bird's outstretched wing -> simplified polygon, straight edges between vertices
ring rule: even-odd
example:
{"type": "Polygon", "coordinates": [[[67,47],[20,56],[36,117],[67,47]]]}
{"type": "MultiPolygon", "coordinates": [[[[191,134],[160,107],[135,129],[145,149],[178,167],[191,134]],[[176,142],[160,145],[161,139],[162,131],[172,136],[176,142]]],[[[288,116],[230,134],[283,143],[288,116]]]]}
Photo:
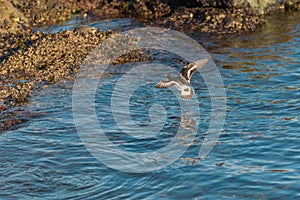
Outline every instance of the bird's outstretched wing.
{"type": "Polygon", "coordinates": [[[177,84],[175,81],[174,81],[165,80],[161,81],[154,86],[157,88],[167,88],[173,86],[177,84]]]}
{"type": "Polygon", "coordinates": [[[192,76],[196,71],[200,69],[207,63],[208,59],[204,59],[202,60],[196,61],[192,63],[189,64],[182,69],[182,75],[189,83],[192,76]]]}

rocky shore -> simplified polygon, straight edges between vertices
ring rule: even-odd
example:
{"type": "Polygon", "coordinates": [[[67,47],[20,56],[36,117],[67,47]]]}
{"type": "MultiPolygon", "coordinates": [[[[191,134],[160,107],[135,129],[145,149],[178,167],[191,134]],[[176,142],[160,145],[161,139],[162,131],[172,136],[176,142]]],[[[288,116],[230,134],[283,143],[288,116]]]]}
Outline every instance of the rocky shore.
{"type": "MultiPolygon", "coordinates": [[[[236,33],[254,30],[263,24],[262,15],[279,9],[300,10],[300,0],[254,1],[250,0],[239,1],[233,0],[221,0],[217,1],[209,0],[174,1],[168,0],[69,0],[12,0],[8,1],[0,0],[0,11],[1,15],[0,28],[0,132],[24,121],[15,111],[8,112],[9,108],[26,103],[31,93],[46,84],[52,84],[65,79],[72,79],[88,53],[102,41],[115,33],[111,31],[101,32],[97,30],[87,28],[48,34],[31,31],[36,27],[54,24],[65,21],[75,14],[86,17],[88,15],[104,18],[113,17],[132,17],[147,25],[158,26],[185,31],[197,31],[221,34],[236,33]]],[[[141,61],[150,59],[149,55],[142,52],[134,52],[130,55],[125,55],[119,62],[141,61]]]]}
{"type": "MultiPolygon", "coordinates": [[[[116,33],[111,31],[101,32],[92,28],[79,28],[81,29],[70,31],[65,31],[58,33],[46,34],[39,32],[32,32],[21,34],[6,35],[1,38],[1,43],[4,48],[1,48],[0,57],[0,117],[0,132],[25,121],[20,112],[13,109],[10,113],[8,109],[28,102],[28,97],[35,91],[40,89],[46,85],[53,84],[60,81],[73,79],[80,66],[88,53],[102,41],[111,35],[116,33]]],[[[115,63],[116,64],[127,62],[148,60],[151,59],[149,56],[141,51],[135,51],[119,58],[115,63]]]]}
{"type": "Polygon", "coordinates": [[[141,20],[146,24],[173,28],[178,29],[192,28],[192,30],[199,30],[203,32],[228,33],[233,33],[253,30],[258,26],[262,24],[262,16],[276,10],[300,10],[300,0],[205,0],[195,0],[187,1],[179,0],[175,1],[167,0],[75,0],[31,0],[12,0],[8,1],[0,0],[0,10],[1,14],[0,27],[0,33],[29,31],[32,27],[49,25],[65,21],[75,14],[86,16],[89,15],[105,18],[114,17],[133,17],[141,20]]]}

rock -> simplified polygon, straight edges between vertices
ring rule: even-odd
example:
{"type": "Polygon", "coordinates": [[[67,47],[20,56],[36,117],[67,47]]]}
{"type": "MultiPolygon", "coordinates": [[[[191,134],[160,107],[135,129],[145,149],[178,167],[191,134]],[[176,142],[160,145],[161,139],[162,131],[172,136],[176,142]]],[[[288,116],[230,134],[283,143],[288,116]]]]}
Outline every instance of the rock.
{"type": "MultiPolygon", "coordinates": [[[[11,35],[12,38],[8,37],[7,40],[14,41],[21,37],[23,42],[12,44],[15,45],[15,50],[6,56],[0,64],[0,101],[3,105],[12,106],[22,104],[27,101],[27,98],[36,87],[45,84],[55,83],[62,80],[74,78],[80,66],[86,57],[98,44],[111,35],[115,33],[111,31],[101,32],[97,29],[89,27],[80,27],[82,28],[75,31],[65,31],[58,33],[45,34],[40,32],[30,33],[27,35],[11,35]],[[25,47],[20,47],[23,43],[25,47]]],[[[118,59],[115,64],[127,62],[134,62],[147,60],[151,59],[148,55],[140,51],[134,51],[136,52],[131,52],[118,59]]],[[[11,47],[11,43],[6,43],[7,46],[11,47]]]]}
{"type": "MultiPolygon", "coordinates": [[[[104,40],[115,33],[111,31],[99,32],[98,28],[95,32],[94,28],[82,27],[83,30],[79,29],[75,31],[65,31],[58,33],[45,34],[40,32],[31,32],[27,34],[16,34],[8,35],[2,40],[9,41],[3,45],[4,49],[15,48],[2,58],[0,65],[0,110],[1,118],[3,119],[2,111],[6,110],[10,107],[21,105],[27,102],[30,95],[36,90],[47,84],[53,84],[65,80],[76,78],[76,73],[88,54],[98,45],[104,40]]],[[[128,62],[138,62],[152,59],[148,54],[140,50],[136,50],[120,57],[111,64],[116,65],[128,62]]],[[[7,119],[0,123],[0,131],[6,129],[11,126],[21,123],[22,121],[12,118],[7,119]]]]}
{"type": "Polygon", "coordinates": [[[24,17],[22,13],[13,6],[9,1],[1,0],[0,1],[0,11],[1,15],[0,24],[0,34],[18,33],[23,32],[27,29],[29,29],[29,26],[27,18],[24,17]]]}
{"type": "Polygon", "coordinates": [[[74,14],[80,14],[83,16],[91,15],[104,18],[133,17],[137,18],[147,25],[155,25],[164,26],[181,30],[187,29],[194,30],[205,30],[216,33],[231,33],[245,31],[252,31],[262,24],[262,16],[276,9],[295,10],[300,10],[300,0],[192,0],[188,1],[154,0],[80,0],[73,1],[57,0],[47,1],[49,0],[10,0],[12,3],[2,0],[0,0],[0,11],[6,13],[0,24],[0,33],[4,31],[10,30],[14,32],[25,27],[28,29],[29,25],[36,26],[41,26],[53,24],[67,20],[74,14]],[[232,22],[237,20],[241,21],[242,26],[232,22]],[[12,12],[5,12],[7,6],[12,12]],[[13,13],[13,15],[8,14],[13,13]]]}
{"type": "Polygon", "coordinates": [[[300,0],[289,0],[287,1],[286,1],[283,7],[285,10],[294,11],[300,11],[300,0]]]}
{"type": "Polygon", "coordinates": [[[135,0],[133,4],[134,15],[137,15],[138,17],[151,18],[157,19],[167,15],[171,12],[171,10],[170,6],[162,1],[158,0],[154,1],[150,0],[135,0]]]}
{"type": "Polygon", "coordinates": [[[236,6],[237,5],[241,5],[245,3],[249,3],[249,4],[257,13],[262,14],[267,14],[276,10],[278,10],[284,8],[288,10],[299,10],[300,4],[300,0],[233,0],[233,4],[236,6]]]}
{"type": "Polygon", "coordinates": [[[76,27],[75,27],[74,31],[83,32],[89,32],[94,33],[99,29],[91,27],[87,25],[81,25],[76,27]]]}

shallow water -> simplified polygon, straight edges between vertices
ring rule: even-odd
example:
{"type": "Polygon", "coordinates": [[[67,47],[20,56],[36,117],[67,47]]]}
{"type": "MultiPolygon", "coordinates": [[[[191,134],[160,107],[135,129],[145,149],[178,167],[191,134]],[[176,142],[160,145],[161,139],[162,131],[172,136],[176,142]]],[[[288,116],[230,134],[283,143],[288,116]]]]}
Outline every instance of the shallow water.
{"type": "MultiPolygon", "coordinates": [[[[196,95],[200,102],[201,117],[196,137],[183,156],[173,163],[159,170],[146,173],[127,173],[109,168],[92,156],[81,141],[74,124],[72,102],[72,93],[73,81],[47,88],[31,98],[31,104],[23,109],[41,113],[38,117],[32,118],[16,130],[7,131],[0,134],[0,177],[0,199],[16,198],[28,199],[160,199],[298,199],[300,195],[300,144],[299,140],[300,72],[300,24],[299,13],[286,15],[282,14],[269,17],[269,23],[263,28],[255,33],[240,35],[234,35],[226,37],[198,35],[192,36],[203,45],[216,62],[223,79],[226,90],[227,102],[227,114],[224,129],[216,145],[206,159],[194,160],[203,141],[204,133],[208,128],[211,109],[209,92],[200,76],[193,76],[196,95]]],[[[139,139],[128,137],[119,130],[112,116],[110,103],[108,99],[116,82],[132,65],[128,64],[120,68],[99,88],[96,97],[97,118],[108,137],[127,151],[145,152],[162,147],[167,144],[178,130],[181,118],[176,96],[170,92],[154,90],[151,84],[146,86],[147,90],[139,88],[131,100],[130,110],[135,114],[132,118],[140,125],[150,120],[149,110],[151,103],[159,103],[165,105],[168,112],[166,124],[161,134],[155,139],[151,138],[139,139]],[[164,98],[172,99],[165,103],[164,98]]],[[[162,53],[158,52],[161,60],[179,70],[182,63],[175,59],[163,59],[162,53]]]]}
{"type": "Polygon", "coordinates": [[[97,28],[101,31],[114,30],[120,30],[132,25],[134,22],[132,19],[128,18],[108,19],[100,21],[95,21],[95,19],[93,18],[88,18],[78,17],[72,19],[65,23],[61,24],[44,27],[38,27],[33,31],[41,31],[45,33],[55,33],[68,30],[73,30],[77,27],[81,26],[82,25],[87,25],[87,24],[91,27],[97,28]]]}

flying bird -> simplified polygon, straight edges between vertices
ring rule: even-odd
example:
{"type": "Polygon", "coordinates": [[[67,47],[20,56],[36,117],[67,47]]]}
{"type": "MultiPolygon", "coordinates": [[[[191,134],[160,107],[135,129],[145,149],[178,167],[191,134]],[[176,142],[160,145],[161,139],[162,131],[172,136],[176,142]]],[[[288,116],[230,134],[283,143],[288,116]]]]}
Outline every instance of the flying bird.
{"type": "Polygon", "coordinates": [[[191,78],[194,73],[201,68],[207,63],[208,59],[206,59],[202,60],[196,61],[185,66],[182,70],[182,71],[180,75],[175,77],[170,74],[167,75],[167,79],[162,81],[161,81],[154,86],[157,88],[168,88],[174,86],[180,91],[180,97],[184,100],[188,100],[192,98],[194,94],[194,90],[190,83],[191,78]]]}

